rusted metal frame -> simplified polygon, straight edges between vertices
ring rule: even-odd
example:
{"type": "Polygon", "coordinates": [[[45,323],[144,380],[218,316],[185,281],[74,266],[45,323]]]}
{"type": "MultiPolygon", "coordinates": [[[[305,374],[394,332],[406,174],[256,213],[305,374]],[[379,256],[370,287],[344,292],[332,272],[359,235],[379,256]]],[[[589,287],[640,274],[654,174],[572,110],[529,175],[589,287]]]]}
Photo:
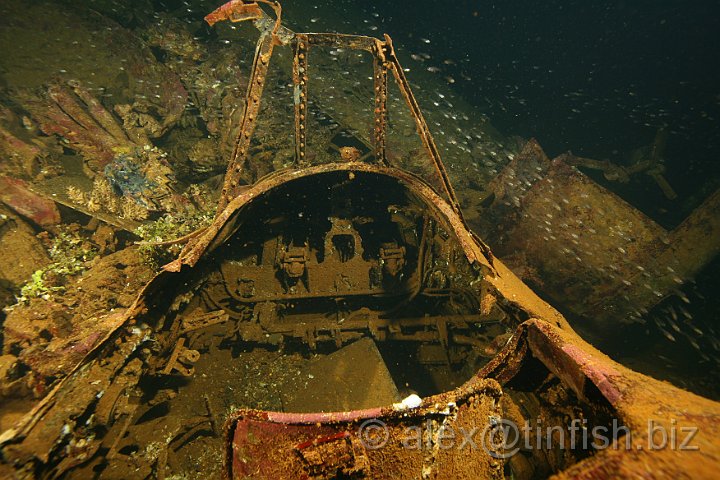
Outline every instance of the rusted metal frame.
{"type": "Polygon", "coordinates": [[[254,130],[255,120],[259,111],[261,98],[274,46],[283,43],[278,33],[281,28],[282,7],[278,1],[266,0],[258,0],[246,3],[242,0],[231,0],[204,18],[210,26],[217,22],[225,19],[235,22],[254,20],[262,32],[257,44],[251,72],[251,77],[247,89],[245,106],[239,132],[231,159],[226,173],[217,211],[221,211],[235,195],[241,175],[243,166],[254,130]],[[258,2],[268,5],[273,9],[276,17],[271,29],[267,23],[270,19],[268,15],[258,6],[258,2]]]}
{"type": "Polygon", "coordinates": [[[420,198],[442,218],[446,219],[449,223],[448,227],[457,237],[462,249],[469,261],[487,267],[491,272],[495,270],[488,260],[477,241],[472,235],[467,233],[467,229],[452,207],[432,188],[420,178],[409,172],[390,167],[358,162],[313,165],[299,171],[285,169],[276,171],[270,173],[232,200],[232,205],[221,211],[213,222],[193,244],[187,246],[178,258],[163,267],[165,271],[179,271],[182,265],[194,266],[207,249],[212,250],[224,242],[225,235],[235,229],[222,228],[236,212],[254,198],[288,181],[328,172],[347,171],[375,173],[392,177],[404,184],[420,198]]]}
{"type": "MultiPolygon", "coordinates": [[[[405,329],[416,328],[423,329],[427,327],[437,326],[438,323],[442,323],[446,329],[448,326],[462,328],[468,328],[470,324],[477,325],[500,323],[502,317],[495,313],[491,315],[474,314],[460,315],[450,315],[434,317],[427,317],[392,319],[371,319],[347,320],[341,325],[319,324],[313,328],[318,332],[322,332],[334,330],[341,332],[363,331],[385,329],[392,327],[401,327],[405,329]]],[[[295,331],[295,325],[280,321],[269,324],[264,328],[270,333],[278,333],[286,335],[293,335],[295,331]]],[[[408,336],[397,335],[399,339],[412,339],[413,333],[408,336]]]]}
{"type": "MultiPolygon", "coordinates": [[[[386,144],[385,140],[387,127],[387,68],[378,46],[378,39],[365,36],[330,33],[310,33],[306,34],[296,34],[296,36],[303,35],[314,46],[345,48],[355,50],[365,50],[373,55],[374,66],[375,118],[374,125],[373,154],[377,162],[387,165],[385,151],[386,144]]],[[[368,160],[371,155],[362,156],[362,161],[368,160]]]]}
{"type": "Polygon", "coordinates": [[[262,18],[268,18],[264,11],[259,7],[258,2],[269,5],[274,11],[276,15],[275,26],[272,33],[277,33],[280,23],[282,10],[279,2],[267,0],[256,0],[252,2],[247,2],[244,0],[231,0],[221,6],[209,14],[204,17],[205,21],[211,26],[220,21],[227,20],[234,22],[240,22],[250,20],[256,20],[262,18]]]}
{"type": "MultiPolygon", "coordinates": [[[[290,413],[241,409],[230,413],[225,423],[224,432],[226,441],[224,473],[226,479],[247,478],[249,463],[251,472],[267,478],[268,474],[257,461],[259,457],[274,458],[278,459],[264,464],[273,468],[282,462],[286,464],[297,463],[287,454],[298,453],[297,448],[339,439],[349,438],[363,447],[362,439],[357,438],[367,420],[380,420],[392,437],[400,439],[403,430],[409,426],[436,422],[442,425],[447,421],[453,426],[458,418],[469,416],[483,423],[486,417],[478,417],[476,408],[484,404],[488,406],[493,417],[501,417],[500,400],[503,395],[502,388],[496,381],[475,376],[464,384],[451,391],[425,398],[420,407],[408,409],[399,404],[340,412],[290,413]],[[266,445],[261,453],[252,449],[242,451],[250,455],[240,455],[243,445],[253,447],[248,438],[258,441],[253,445],[266,445]],[[277,438],[277,442],[267,441],[271,438],[277,438]]],[[[396,460],[398,453],[389,453],[395,442],[391,440],[386,449],[367,448],[364,452],[370,465],[376,466],[371,473],[371,478],[392,478],[382,472],[388,457],[396,460]]],[[[427,451],[398,447],[406,460],[417,454],[421,457],[427,455],[427,451]]],[[[294,478],[312,478],[299,466],[290,476],[294,478]]]]}
{"type": "Polygon", "coordinates": [[[387,165],[386,152],[387,110],[387,92],[388,86],[387,82],[388,74],[388,68],[386,63],[378,50],[374,50],[374,63],[373,61],[374,72],[374,150],[376,161],[387,165]]]}
{"type": "Polygon", "coordinates": [[[441,179],[446,193],[454,211],[462,218],[462,214],[459,203],[442,161],[437,147],[417,101],[413,95],[403,70],[396,55],[393,47],[391,38],[386,33],[382,48],[383,56],[392,71],[401,93],[409,107],[411,114],[415,121],[420,136],[424,146],[431,160],[441,179]]]}
{"type": "Polygon", "coordinates": [[[293,70],[293,82],[294,86],[293,95],[295,122],[295,160],[296,164],[302,166],[306,164],[305,154],[306,146],[306,141],[308,85],[308,61],[309,47],[308,36],[305,34],[296,34],[293,47],[294,51],[293,70]]]}
{"type": "Polygon", "coordinates": [[[306,33],[308,39],[312,46],[317,46],[341,48],[345,48],[355,50],[365,50],[372,54],[377,38],[358,35],[331,33],[306,33]]]}
{"type": "Polygon", "coordinates": [[[260,106],[260,102],[275,42],[273,32],[266,31],[262,35],[257,45],[246,96],[246,102],[239,132],[229,166],[225,176],[222,192],[218,207],[218,213],[224,208],[235,195],[251,140],[260,106]]]}

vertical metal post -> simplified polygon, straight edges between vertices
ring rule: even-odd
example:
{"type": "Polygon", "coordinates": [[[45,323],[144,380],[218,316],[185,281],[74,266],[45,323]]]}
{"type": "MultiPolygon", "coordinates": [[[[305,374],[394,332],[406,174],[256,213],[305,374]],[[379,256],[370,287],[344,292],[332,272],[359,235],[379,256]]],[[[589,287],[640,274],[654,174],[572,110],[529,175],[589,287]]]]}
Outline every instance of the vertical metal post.
{"type": "Polygon", "coordinates": [[[374,143],[375,157],[377,162],[386,164],[386,141],[387,119],[387,79],[388,73],[383,51],[374,52],[374,143]]]}
{"type": "Polygon", "coordinates": [[[304,34],[295,34],[293,69],[293,82],[294,86],[293,95],[295,118],[295,159],[296,165],[304,165],[306,162],[306,137],[307,115],[308,83],[308,59],[309,47],[308,36],[304,34]]]}
{"type": "Polygon", "coordinates": [[[232,157],[225,176],[222,192],[217,211],[221,212],[231,199],[235,197],[255,126],[258,112],[260,108],[260,103],[275,42],[273,32],[265,31],[259,41],[256,50],[251,74],[246,95],[246,101],[238,137],[237,137],[232,157]]]}

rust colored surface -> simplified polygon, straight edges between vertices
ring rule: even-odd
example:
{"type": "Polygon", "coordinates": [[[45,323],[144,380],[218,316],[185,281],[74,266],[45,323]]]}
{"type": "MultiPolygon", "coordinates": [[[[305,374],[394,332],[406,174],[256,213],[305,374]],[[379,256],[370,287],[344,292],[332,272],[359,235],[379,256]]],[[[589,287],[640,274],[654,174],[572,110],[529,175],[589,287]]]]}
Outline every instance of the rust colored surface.
{"type": "Polygon", "coordinates": [[[275,41],[271,33],[265,32],[262,36],[257,48],[246,98],[245,107],[239,132],[232,157],[228,167],[224,182],[221,199],[218,208],[219,212],[237,193],[242,175],[244,163],[255,127],[257,115],[260,109],[261,98],[275,41]]]}
{"type": "Polygon", "coordinates": [[[256,19],[262,17],[262,12],[258,4],[254,2],[247,3],[243,0],[231,0],[204,17],[205,21],[211,26],[220,21],[229,20],[233,22],[237,22],[256,19]]]}
{"type": "Polygon", "coordinates": [[[34,193],[27,182],[23,180],[6,176],[0,176],[0,200],[18,213],[39,225],[44,226],[57,225],[60,221],[60,214],[55,203],[34,193]]]}
{"type": "Polygon", "coordinates": [[[523,150],[490,185],[492,204],[484,211],[479,224],[474,226],[487,235],[495,253],[506,261],[525,280],[537,286],[553,300],[602,327],[638,318],[680,284],[694,277],[720,250],[720,226],[716,214],[720,201],[720,193],[715,193],[676,229],[669,232],[614,194],[593,181],[574,167],[566,164],[562,157],[550,161],[535,141],[530,141],[523,150]]]}
{"type": "Polygon", "coordinates": [[[309,39],[307,35],[301,34],[297,34],[294,41],[293,74],[295,121],[295,160],[298,165],[306,164],[305,154],[306,146],[306,133],[308,109],[308,85],[309,77],[308,73],[309,39]]]}
{"type": "MultiPolygon", "coordinates": [[[[446,418],[447,424],[459,430],[460,426],[487,428],[487,418],[513,418],[511,412],[499,408],[502,391],[489,379],[496,379],[505,384],[511,382],[522,365],[534,357],[572,389],[581,401],[598,405],[607,401],[617,425],[626,427],[614,442],[557,474],[556,478],[633,478],[648,475],[652,478],[706,478],[712,475],[720,457],[719,404],[632,371],[616,363],[583,341],[573,332],[560,329],[537,318],[521,325],[506,348],[472,380],[456,390],[423,399],[420,409],[405,411],[389,408],[321,414],[278,413],[240,410],[227,424],[229,446],[227,463],[229,478],[244,478],[254,472],[264,478],[324,478],[307,458],[319,459],[316,466],[331,470],[363,465],[362,476],[377,478],[410,478],[419,475],[427,461],[414,457],[418,452],[407,446],[407,427],[422,424],[429,419],[446,418]],[[333,441],[345,452],[343,463],[333,463],[320,446],[333,441]],[[363,435],[366,420],[384,427],[378,431],[387,436],[387,443],[363,435]],[[494,408],[472,409],[467,402],[474,397],[492,397],[494,408]],[[668,443],[661,445],[660,432],[666,433],[668,443]],[[316,456],[303,451],[312,447],[316,456]]],[[[458,465],[434,463],[436,478],[472,478],[496,478],[499,465],[486,449],[467,451],[448,450],[458,465]]]]}
{"type": "Polygon", "coordinates": [[[322,414],[281,413],[240,410],[229,419],[226,427],[229,442],[228,477],[236,479],[258,476],[262,478],[335,478],[336,474],[356,475],[360,478],[411,478],[422,476],[438,478],[483,479],[502,478],[502,461],[492,457],[488,451],[474,451],[472,455],[457,455],[455,450],[442,447],[449,441],[440,437],[443,432],[458,432],[478,426],[483,427],[500,418],[499,399],[502,393],[496,381],[475,379],[455,391],[425,399],[418,408],[405,408],[399,404],[383,408],[322,414]],[[410,426],[426,433],[418,444],[418,438],[407,435],[410,426]]]}
{"type": "MultiPolygon", "coordinates": [[[[171,270],[189,269],[234,234],[236,216],[251,202],[276,187],[300,177],[328,172],[368,172],[395,178],[417,194],[439,218],[445,219],[469,260],[484,269],[489,286],[504,303],[534,319],[521,325],[501,352],[468,383],[447,393],[425,398],[418,409],[395,407],[325,414],[286,414],[240,410],[229,423],[231,446],[228,468],[240,478],[248,472],[261,471],[264,478],[323,477],[342,471],[374,478],[420,475],[427,468],[439,478],[500,478],[503,464],[483,450],[460,453],[452,449],[412,450],[402,445],[407,426],[430,419],[455,428],[485,428],[489,418],[502,418],[505,413],[496,400],[504,395],[495,381],[510,388],[528,363],[538,361],[593,412],[595,408],[607,409],[631,430],[633,443],[647,442],[647,423],[650,419],[667,428],[698,426],[698,451],[632,451],[620,453],[608,448],[570,467],[567,474],[580,478],[598,471],[627,476],[641,474],[649,463],[672,475],[687,471],[696,476],[706,475],[718,460],[717,420],[720,413],[718,404],[633,372],[611,360],[576,336],[561,315],[540,299],[499,261],[491,263],[483,247],[465,227],[450,205],[416,177],[391,168],[363,163],[345,163],[310,167],[299,171],[280,172],[269,176],[234,199],[209,228],[179,258],[144,288],[134,305],[116,319],[116,327],[90,351],[83,367],[76,368],[14,429],[3,434],[4,456],[22,463],[34,457],[46,463],[67,418],[80,416],[102,390],[111,402],[110,386],[119,379],[132,386],[140,374],[131,362],[124,364],[151,330],[135,327],[150,303],[160,298],[175,274],[171,270]],[[376,417],[389,426],[389,443],[382,448],[370,449],[359,441],[358,430],[364,421],[376,417]]],[[[80,457],[71,457],[62,469],[69,469],[80,457]]],[[[92,454],[101,444],[94,441],[85,453],[92,454]]],[[[191,328],[194,322],[189,319],[184,328],[191,328]]]]}
{"type": "Polygon", "coordinates": [[[648,476],[652,478],[707,478],[713,476],[720,459],[720,446],[719,433],[720,407],[718,403],[679,389],[667,383],[656,380],[633,371],[613,361],[578,337],[574,332],[555,328],[541,321],[533,320],[526,324],[529,351],[540,358],[550,370],[564,376],[580,397],[591,397],[595,387],[614,409],[614,414],[631,433],[618,439],[617,445],[599,451],[593,456],[558,474],[558,478],[632,478],[648,476]],[[667,435],[668,443],[661,447],[661,431],[667,435]]]}

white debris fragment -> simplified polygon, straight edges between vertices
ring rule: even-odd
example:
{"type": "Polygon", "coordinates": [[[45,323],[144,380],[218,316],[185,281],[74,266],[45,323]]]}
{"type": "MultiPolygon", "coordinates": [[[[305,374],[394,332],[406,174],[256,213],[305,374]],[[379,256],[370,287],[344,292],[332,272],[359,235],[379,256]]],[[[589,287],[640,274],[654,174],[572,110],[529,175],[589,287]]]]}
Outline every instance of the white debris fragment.
{"type": "Polygon", "coordinates": [[[422,399],[416,394],[411,394],[400,402],[393,404],[394,410],[399,411],[417,408],[422,405],[422,399]]]}

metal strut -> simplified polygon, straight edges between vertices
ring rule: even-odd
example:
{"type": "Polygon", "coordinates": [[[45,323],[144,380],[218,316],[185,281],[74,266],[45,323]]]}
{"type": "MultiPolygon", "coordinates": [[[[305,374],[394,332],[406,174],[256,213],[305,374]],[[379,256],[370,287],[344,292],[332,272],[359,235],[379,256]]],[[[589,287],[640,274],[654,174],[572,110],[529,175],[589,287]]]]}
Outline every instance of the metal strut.
{"type": "Polygon", "coordinates": [[[297,165],[306,165],[306,160],[305,156],[306,144],[307,109],[308,89],[308,61],[309,47],[308,36],[304,34],[296,34],[294,45],[293,76],[293,83],[294,85],[293,96],[295,115],[295,160],[297,165]]]}
{"type": "Polygon", "coordinates": [[[387,165],[386,152],[387,110],[387,95],[388,83],[387,85],[388,69],[387,64],[383,60],[381,54],[382,42],[377,42],[376,47],[373,51],[374,57],[374,123],[374,147],[376,160],[387,165]]]}
{"type": "MultiPolygon", "coordinates": [[[[276,19],[272,29],[263,31],[257,45],[246,95],[246,100],[239,132],[225,177],[217,211],[221,212],[231,199],[236,196],[244,165],[254,130],[274,46],[282,43],[277,35],[280,24],[282,11],[279,2],[266,0],[257,0],[271,6],[275,12],[276,19]]],[[[256,2],[246,3],[242,0],[231,0],[204,18],[212,26],[216,22],[227,19],[233,22],[262,19],[265,15],[256,2]]]]}
{"type": "Polygon", "coordinates": [[[383,61],[387,63],[392,71],[393,75],[414,119],[423,144],[440,178],[448,198],[454,211],[463,219],[459,203],[446,171],[438,150],[431,133],[418,104],[411,90],[403,70],[395,53],[391,38],[386,34],[384,34],[385,42],[382,42],[383,48],[379,50],[383,57],[383,61]]]}
{"type": "Polygon", "coordinates": [[[276,14],[276,19],[272,30],[267,28],[268,17],[255,2],[246,3],[242,0],[231,0],[205,18],[211,25],[218,21],[227,19],[231,21],[256,20],[256,26],[264,28],[257,47],[246,97],[246,104],[234,150],[226,175],[218,210],[218,214],[236,194],[252,136],[271,57],[275,45],[292,43],[294,51],[293,69],[295,129],[295,162],[298,167],[307,165],[306,153],[308,85],[308,53],[311,46],[326,46],[368,51],[374,56],[374,116],[373,141],[374,155],[377,162],[387,164],[386,151],[388,82],[388,70],[392,71],[393,76],[416,124],[417,129],[443,190],[453,210],[463,219],[461,208],[427,123],[413,94],[394,50],[391,38],[386,34],[383,40],[365,36],[330,33],[295,33],[280,26],[281,12],[279,3],[266,0],[256,0],[272,6],[276,14]]]}

